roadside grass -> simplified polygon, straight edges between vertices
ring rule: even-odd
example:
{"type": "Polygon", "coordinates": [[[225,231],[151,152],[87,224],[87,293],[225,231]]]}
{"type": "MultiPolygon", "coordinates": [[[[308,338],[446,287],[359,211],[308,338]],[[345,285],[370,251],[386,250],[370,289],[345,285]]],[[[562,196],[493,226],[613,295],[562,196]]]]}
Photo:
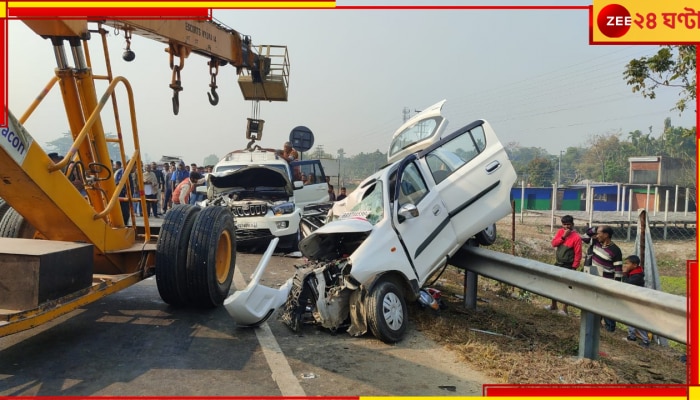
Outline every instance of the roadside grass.
{"type": "Polygon", "coordinates": [[[660,276],[661,291],[682,296],[687,296],[687,280],[685,277],[667,276],[660,276]]]}
{"type": "MultiPolygon", "coordinates": [[[[611,333],[601,329],[600,356],[598,360],[578,359],[578,346],[581,310],[569,308],[569,316],[563,316],[543,309],[551,300],[487,278],[478,277],[477,310],[465,309],[463,302],[464,272],[450,265],[433,287],[441,290],[448,308],[438,313],[414,305],[411,315],[417,328],[437,342],[455,351],[466,361],[493,378],[493,383],[598,384],[627,383],[684,384],[687,378],[686,365],[679,360],[686,351],[685,345],[669,341],[669,346],[654,344],[648,349],[626,340],[627,327],[619,322],[615,332],[611,333]]],[[[554,262],[549,226],[538,225],[530,227],[517,225],[515,245],[511,240],[510,220],[498,224],[498,240],[489,249],[548,263],[554,262]]],[[[679,295],[686,294],[686,263],[684,258],[694,251],[694,244],[680,243],[681,249],[664,245],[655,248],[663,291],[679,295]]],[[[618,242],[625,255],[632,254],[634,243],[618,242]]]]}

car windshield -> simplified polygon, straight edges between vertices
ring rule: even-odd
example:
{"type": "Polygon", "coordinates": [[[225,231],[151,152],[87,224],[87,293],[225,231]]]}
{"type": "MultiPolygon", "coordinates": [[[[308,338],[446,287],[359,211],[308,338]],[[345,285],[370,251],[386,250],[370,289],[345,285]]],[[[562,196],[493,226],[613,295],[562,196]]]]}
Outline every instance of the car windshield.
{"type": "Polygon", "coordinates": [[[409,147],[414,144],[429,138],[434,135],[443,118],[438,116],[433,118],[425,119],[419,121],[415,124],[407,128],[398,134],[392,141],[390,148],[390,157],[400,151],[409,147]]]}
{"type": "Polygon", "coordinates": [[[383,200],[382,181],[375,181],[373,185],[367,189],[361,201],[354,206],[351,210],[341,215],[340,219],[355,218],[359,217],[367,219],[370,224],[375,225],[383,219],[384,213],[383,200]]]}

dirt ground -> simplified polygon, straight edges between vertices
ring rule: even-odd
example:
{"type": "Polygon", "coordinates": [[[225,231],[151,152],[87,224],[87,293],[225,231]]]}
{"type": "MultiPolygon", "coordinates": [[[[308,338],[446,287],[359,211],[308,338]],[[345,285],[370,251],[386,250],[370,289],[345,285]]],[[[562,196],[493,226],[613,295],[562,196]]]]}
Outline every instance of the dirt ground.
{"type": "MultiPolygon", "coordinates": [[[[417,327],[433,340],[458,353],[461,358],[489,376],[491,383],[508,383],[527,384],[531,383],[594,384],[630,383],[681,384],[687,381],[686,365],[679,358],[685,354],[685,345],[669,341],[669,346],[654,344],[648,349],[625,340],[626,327],[620,323],[614,333],[601,330],[600,360],[578,359],[579,310],[571,308],[569,316],[562,316],[542,309],[550,300],[483,277],[479,278],[477,311],[464,309],[462,297],[464,277],[459,269],[449,267],[434,286],[442,291],[448,308],[438,313],[416,307],[413,311],[417,327]]],[[[532,219],[516,223],[515,255],[545,262],[553,262],[549,219],[532,219]]],[[[695,240],[657,241],[653,243],[661,276],[686,277],[686,261],[697,258],[695,240]]],[[[491,249],[511,253],[513,246],[511,236],[512,223],[510,217],[497,223],[499,239],[491,249]]],[[[624,254],[632,254],[634,243],[617,240],[624,254]]]]}

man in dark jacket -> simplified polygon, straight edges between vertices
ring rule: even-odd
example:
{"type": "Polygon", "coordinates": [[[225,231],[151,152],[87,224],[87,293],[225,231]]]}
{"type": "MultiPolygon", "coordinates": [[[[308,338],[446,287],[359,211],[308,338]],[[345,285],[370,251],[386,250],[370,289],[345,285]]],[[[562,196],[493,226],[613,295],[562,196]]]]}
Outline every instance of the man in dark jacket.
{"type": "MultiPolygon", "coordinates": [[[[623,276],[622,281],[628,283],[638,286],[643,287],[645,286],[644,270],[643,269],[640,258],[636,255],[631,255],[624,259],[622,268],[623,272],[623,276]]],[[[647,332],[644,330],[630,326],[628,326],[628,334],[626,340],[631,341],[635,341],[640,340],[640,345],[647,347],[649,346],[649,340],[647,332]]]]}

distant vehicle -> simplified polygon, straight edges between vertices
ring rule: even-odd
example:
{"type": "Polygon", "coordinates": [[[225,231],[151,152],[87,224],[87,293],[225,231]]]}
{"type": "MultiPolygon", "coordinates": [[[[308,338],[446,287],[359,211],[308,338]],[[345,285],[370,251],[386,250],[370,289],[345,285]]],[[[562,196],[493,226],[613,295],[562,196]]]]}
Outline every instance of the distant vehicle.
{"type": "MultiPolygon", "coordinates": [[[[277,291],[254,282],[244,290],[235,293],[223,303],[236,322],[243,325],[258,325],[276,309],[283,306],[282,320],[294,330],[298,330],[304,318],[311,318],[318,324],[331,330],[347,327],[348,334],[356,336],[370,331],[382,341],[389,343],[400,341],[405,333],[408,319],[406,301],[415,301],[430,277],[446,265],[451,257],[472,237],[485,246],[495,242],[495,222],[510,213],[510,190],[516,179],[516,174],[502,145],[490,125],[485,120],[478,120],[432,143],[419,152],[406,155],[367,178],[344,201],[336,203],[328,222],[300,242],[300,251],[310,261],[277,291]]],[[[423,118],[435,118],[434,114],[426,113],[423,118]]],[[[262,260],[258,268],[264,271],[265,264],[262,260]]]]}

